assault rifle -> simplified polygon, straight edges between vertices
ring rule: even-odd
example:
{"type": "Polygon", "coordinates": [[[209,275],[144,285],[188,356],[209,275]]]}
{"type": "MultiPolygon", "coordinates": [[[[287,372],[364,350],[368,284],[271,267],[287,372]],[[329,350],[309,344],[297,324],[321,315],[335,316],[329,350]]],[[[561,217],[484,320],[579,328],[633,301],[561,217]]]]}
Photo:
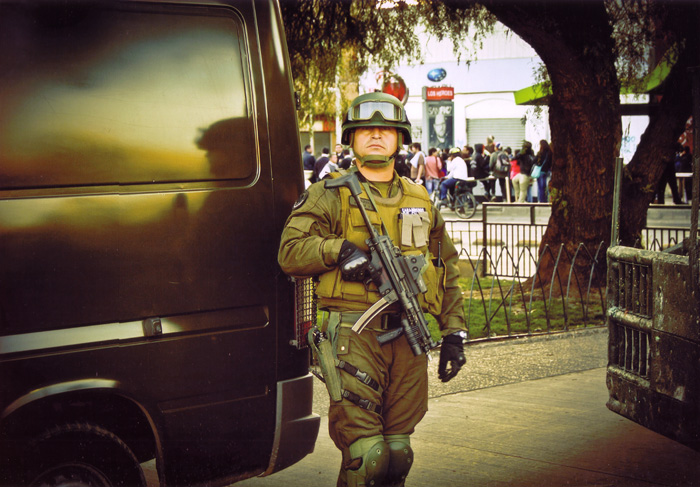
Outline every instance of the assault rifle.
{"type": "Polygon", "coordinates": [[[361,186],[355,171],[344,176],[326,181],[325,188],[348,187],[357,204],[370,235],[366,242],[370,251],[369,275],[368,280],[375,284],[381,296],[358,320],[351,329],[359,334],[369,322],[389,306],[398,301],[401,311],[401,328],[378,337],[380,342],[388,342],[404,333],[415,356],[426,353],[438,345],[432,339],[417,296],[426,292],[427,288],[421,275],[427,266],[427,262],[423,254],[403,256],[399,248],[395,246],[386,231],[380,236],[372,224],[360,198],[361,186]]]}

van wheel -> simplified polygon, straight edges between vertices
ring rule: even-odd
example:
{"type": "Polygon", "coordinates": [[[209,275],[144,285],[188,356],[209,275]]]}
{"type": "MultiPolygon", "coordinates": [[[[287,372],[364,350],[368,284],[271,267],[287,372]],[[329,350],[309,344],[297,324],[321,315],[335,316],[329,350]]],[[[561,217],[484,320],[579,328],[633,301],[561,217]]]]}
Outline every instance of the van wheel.
{"type": "Polygon", "coordinates": [[[135,455],[121,439],[107,430],[95,425],[84,423],[71,423],[49,429],[31,443],[32,460],[28,465],[29,475],[26,483],[32,487],[145,487],[146,483],[142,470],[135,455]]]}

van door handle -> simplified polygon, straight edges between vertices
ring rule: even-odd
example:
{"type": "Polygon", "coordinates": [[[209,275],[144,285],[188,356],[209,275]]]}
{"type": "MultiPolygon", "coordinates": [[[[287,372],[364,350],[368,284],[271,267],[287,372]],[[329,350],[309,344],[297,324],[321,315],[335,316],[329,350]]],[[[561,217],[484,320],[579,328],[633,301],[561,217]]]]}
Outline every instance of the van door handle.
{"type": "Polygon", "coordinates": [[[159,317],[152,317],[154,318],[149,318],[143,321],[143,326],[144,336],[148,337],[152,337],[159,336],[163,334],[163,330],[161,320],[159,317]]]}

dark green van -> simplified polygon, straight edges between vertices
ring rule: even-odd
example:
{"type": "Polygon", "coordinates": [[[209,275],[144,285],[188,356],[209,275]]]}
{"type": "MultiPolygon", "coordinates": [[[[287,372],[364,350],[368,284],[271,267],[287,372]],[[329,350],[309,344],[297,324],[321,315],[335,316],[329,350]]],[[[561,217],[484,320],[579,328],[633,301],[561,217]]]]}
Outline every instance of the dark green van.
{"type": "Polygon", "coordinates": [[[279,234],[303,183],[294,99],[279,5],[274,1],[0,1],[0,464],[0,476],[5,484],[60,485],[145,485],[140,463],[155,459],[161,485],[220,485],[289,467],[313,450],[320,419],[311,412],[312,389],[308,353],[300,344],[306,303],[276,263],[279,234]]]}

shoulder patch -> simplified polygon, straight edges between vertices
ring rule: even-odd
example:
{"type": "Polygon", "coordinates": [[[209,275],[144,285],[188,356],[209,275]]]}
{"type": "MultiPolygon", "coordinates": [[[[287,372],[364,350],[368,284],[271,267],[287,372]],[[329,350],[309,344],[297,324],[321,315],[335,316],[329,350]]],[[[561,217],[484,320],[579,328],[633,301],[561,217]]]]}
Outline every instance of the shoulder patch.
{"type": "Polygon", "coordinates": [[[304,190],[300,195],[296,201],[293,206],[294,211],[295,210],[299,208],[305,203],[308,198],[309,194],[308,190],[304,190]]]}

